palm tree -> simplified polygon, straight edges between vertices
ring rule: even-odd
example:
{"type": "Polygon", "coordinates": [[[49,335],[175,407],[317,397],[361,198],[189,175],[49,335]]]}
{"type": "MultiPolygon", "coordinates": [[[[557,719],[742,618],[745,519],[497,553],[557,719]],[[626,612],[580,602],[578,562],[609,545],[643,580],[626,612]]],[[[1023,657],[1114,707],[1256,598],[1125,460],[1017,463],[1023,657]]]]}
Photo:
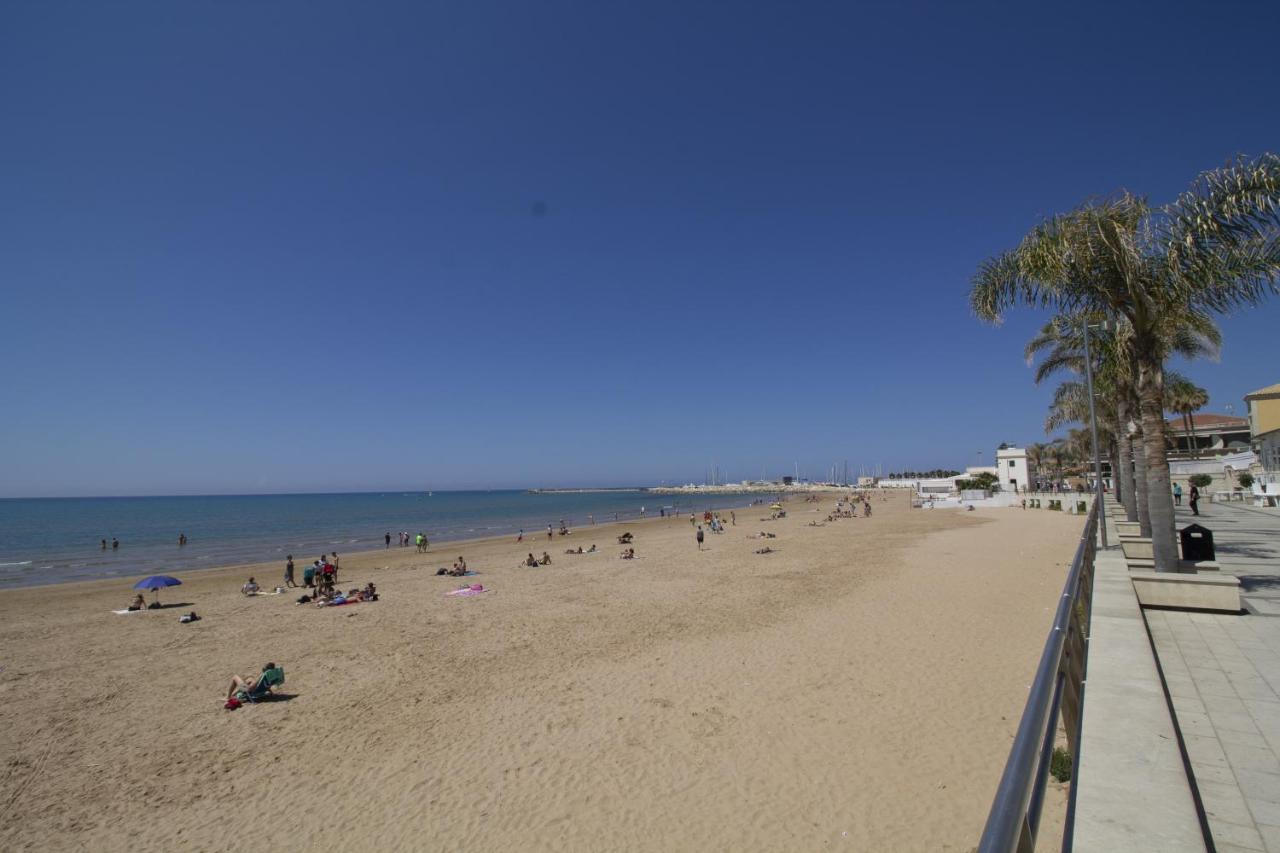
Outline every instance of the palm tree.
{"type": "Polygon", "coordinates": [[[1209,396],[1206,390],[1183,378],[1174,381],[1166,377],[1166,405],[1169,412],[1182,415],[1184,430],[1189,437],[1192,459],[1198,458],[1198,450],[1195,433],[1194,412],[1203,408],[1209,402],[1209,396]]]}
{"type": "MultiPolygon", "coordinates": [[[[1101,430],[1112,434],[1108,444],[1118,496],[1130,521],[1138,520],[1138,504],[1132,468],[1132,436],[1127,428],[1129,412],[1133,410],[1131,360],[1120,344],[1122,337],[1109,331],[1094,335],[1094,387],[1101,430]]],[[[1029,365],[1039,356],[1043,356],[1036,370],[1034,381],[1038,384],[1063,370],[1084,377],[1083,324],[1101,324],[1102,314],[1075,318],[1054,318],[1025,347],[1025,356],[1029,365]]],[[[1067,382],[1056,392],[1045,431],[1050,432],[1069,422],[1089,423],[1088,397],[1083,383],[1067,382]]]]}
{"type": "Polygon", "coordinates": [[[1269,293],[1280,293],[1280,156],[1267,154],[1253,161],[1240,160],[1200,176],[1187,191],[1166,207],[1154,208],[1143,198],[1124,192],[1050,219],[1033,229],[1017,248],[982,262],[974,277],[970,298],[973,309],[983,320],[998,321],[1003,311],[1016,305],[1050,308],[1068,316],[1095,311],[1122,319],[1136,371],[1148,505],[1156,571],[1176,571],[1178,557],[1168,462],[1165,450],[1164,364],[1171,340],[1179,329],[1212,322],[1211,315],[1258,302],[1269,293]]]}
{"type": "MultiPolygon", "coordinates": [[[[1146,501],[1145,458],[1142,453],[1134,454],[1135,441],[1141,442],[1141,428],[1129,419],[1138,409],[1136,379],[1131,348],[1132,336],[1122,320],[1111,329],[1093,333],[1094,381],[1101,429],[1111,431],[1116,452],[1111,456],[1113,472],[1119,485],[1118,491],[1129,521],[1139,521],[1143,535],[1150,535],[1150,518],[1146,501]]],[[[1037,384],[1063,369],[1080,376],[1084,373],[1083,325],[1102,318],[1086,316],[1079,318],[1054,318],[1026,346],[1025,353],[1029,363],[1039,355],[1043,355],[1035,374],[1037,384]]],[[[1185,326],[1170,329],[1161,347],[1166,356],[1176,354],[1188,360],[1204,357],[1216,359],[1221,345],[1220,333],[1210,319],[1193,319],[1185,326]]],[[[1057,393],[1046,428],[1049,433],[1068,422],[1087,423],[1088,411],[1085,389],[1065,382],[1066,387],[1057,393]]],[[[1167,373],[1167,382],[1187,382],[1179,375],[1167,373]]]]}
{"type": "Polygon", "coordinates": [[[1029,478],[1033,481],[1027,485],[1032,490],[1038,490],[1039,484],[1039,474],[1044,463],[1044,450],[1046,445],[1042,443],[1031,443],[1026,449],[1029,478]]]}

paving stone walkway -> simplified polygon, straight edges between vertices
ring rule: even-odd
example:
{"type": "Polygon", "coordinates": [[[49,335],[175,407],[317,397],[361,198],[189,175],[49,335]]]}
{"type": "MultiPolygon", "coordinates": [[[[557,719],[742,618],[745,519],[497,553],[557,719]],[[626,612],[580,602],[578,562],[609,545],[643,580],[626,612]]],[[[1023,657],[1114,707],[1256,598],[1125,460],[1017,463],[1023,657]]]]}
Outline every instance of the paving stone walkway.
{"type": "Polygon", "coordinates": [[[1145,613],[1216,848],[1223,853],[1254,851],[1280,852],[1280,514],[1225,504],[1201,503],[1201,517],[1193,519],[1187,507],[1178,508],[1178,528],[1194,521],[1212,530],[1222,571],[1240,577],[1245,614],[1235,615],[1149,610],[1145,613]]]}

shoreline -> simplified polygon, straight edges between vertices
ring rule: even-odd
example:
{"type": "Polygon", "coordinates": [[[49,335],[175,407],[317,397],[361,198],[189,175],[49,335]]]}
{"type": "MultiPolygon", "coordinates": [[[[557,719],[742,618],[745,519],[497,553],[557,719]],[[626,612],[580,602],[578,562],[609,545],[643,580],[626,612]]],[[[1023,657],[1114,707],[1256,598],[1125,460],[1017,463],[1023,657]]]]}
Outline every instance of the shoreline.
{"type": "MultiPolygon", "coordinates": [[[[445,545],[478,548],[510,541],[515,537],[511,534],[434,540],[429,551],[418,552],[415,546],[376,547],[340,553],[341,574],[345,575],[352,570],[403,568],[404,563],[448,553],[439,547],[445,545]],[[379,562],[372,557],[379,554],[385,555],[392,564],[384,566],[370,566],[366,564],[379,562]]],[[[270,578],[269,571],[277,570],[279,581],[259,584],[267,590],[283,583],[285,560],[268,560],[254,562],[237,562],[166,570],[181,579],[187,576],[206,576],[216,573],[247,572],[257,579],[259,573],[270,578]]],[[[139,581],[145,575],[138,573],[0,587],[0,598],[25,591],[72,587],[89,589],[91,585],[113,586],[139,581]]],[[[639,525],[677,521],[687,522],[687,516],[647,516],[642,518],[600,522],[585,527],[573,528],[568,536],[557,535],[549,540],[540,532],[524,537],[524,545],[542,544],[543,548],[561,541],[581,541],[581,532],[623,525],[639,525]]],[[[295,559],[295,577],[300,583],[305,566],[315,559],[314,554],[307,560],[295,559]]],[[[748,504],[740,507],[724,508],[722,512],[751,508],[760,504],[748,504]]],[[[451,563],[458,555],[445,558],[445,564],[451,563]]]]}
{"type": "MultiPolygon", "coordinates": [[[[155,538],[126,542],[121,552],[103,551],[87,546],[80,557],[68,557],[64,550],[51,554],[28,551],[7,556],[15,558],[14,567],[37,565],[37,571],[9,573],[0,584],[0,594],[17,590],[138,578],[156,574],[186,575],[229,568],[263,569],[279,562],[281,578],[286,554],[293,553],[300,577],[303,565],[314,559],[316,550],[327,554],[339,548],[344,563],[370,554],[416,552],[413,546],[385,548],[381,536],[352,536],[358,532],[356,528],[329,527],[322,531],[283,531],[269,538],[256,534],[239,538],[228,530],[225,547],[230,553],[218,556],[217,538],[202,537],[183,548],[155,538]],[[67,562],[86,560],[96,574],[88,575],[84,562],[67,562]],[[296,544],[296,538],[310,541],[296,544]]],[[[474,526],[492,528],[478,535],[460,531],[457,517],[447,516],[433,520],[440,522],[444,532],[432,533],[430,524],[411,525],[412,531],[426,530],[435,546],[495,541],[515,536],[521,523],[530,524],[527,519],[510,520],[500,511],[475,517],[474,526]]],[[[585,519],[596,514],[601,519],[617,517],[617,521],[600,519],[595,525],[636,523],[661,518],[656,512],[638,518],[633,510],[579,508],[551,508],[542,518],[567,517],[575,532],[591,528],[585,519]]],[[[721,495],[705,495],[716,500],[711,506],[696,508],[724,512],[752,507],[762,498],[754,493],[732,492],[721,495]]],[[[526,542],[537,537],[537,527],[526,533],[526,542]]],[[[392,522],[391,529],[404,529],[403,522],[392,522]]],[[[693,511],[693,506],[677,508],[677,513],[693,511]]],[[[380,493],[350,493],[361,497],[380,493]]],[[[637,492],[636,497],[643,501],[644,495],[637,492]]],[[[381,524],[371,529],[382,530],[381,524]]]]}

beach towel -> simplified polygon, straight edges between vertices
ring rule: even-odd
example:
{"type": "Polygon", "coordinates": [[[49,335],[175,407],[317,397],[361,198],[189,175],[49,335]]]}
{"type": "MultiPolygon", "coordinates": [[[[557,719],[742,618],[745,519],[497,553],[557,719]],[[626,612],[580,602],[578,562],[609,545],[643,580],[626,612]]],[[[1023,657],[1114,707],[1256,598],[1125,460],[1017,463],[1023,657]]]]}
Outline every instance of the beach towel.
{"type": "Polygon", "coordinates": [[[142,609],[136,610],[120,609],[122,610],[112,610],[111,612],[115,614],[122,615],[131,613],[135,613],[146,612],[142,609]]]}
{"type": "Polygon", "coordinates": [[[473,596],[481,594],[487,591],[481,584],[473,584],[470,586],[444,593],[449,596],[473,596]]]}
{"type": "Polygon", "coordinates": [[[245,595],[252,596],[269,596],[282,594],[283,590],[264,591],[260,591],[248,593],[245,595]]]}

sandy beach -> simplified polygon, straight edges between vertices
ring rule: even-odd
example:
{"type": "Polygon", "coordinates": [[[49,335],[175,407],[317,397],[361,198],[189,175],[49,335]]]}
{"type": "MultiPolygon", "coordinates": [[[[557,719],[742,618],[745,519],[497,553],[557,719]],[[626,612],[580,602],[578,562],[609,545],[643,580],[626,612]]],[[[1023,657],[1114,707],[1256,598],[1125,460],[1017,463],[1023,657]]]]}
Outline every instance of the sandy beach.
{"type": "Polygon", "coordinates": [[[245,598],[238,589],[250,573],[266,587],[281,582],[282,565],[239,567],[186,574],[160,600],[183,607],[115,616],[131,597],[131,579],[12,590],[0,594],[0,850],[422,849],[477,850],[969,850],[976,844],[1082,524],[1078,516],[1013,509],[911,511],[903,494],[873,499],[874,516],[810,527],[835,505],[790,500],[788,518],[765,522],[763,508],[736,510],[737,523],[698,550],[687,518],[633,522],[637,560],[621,561],[612,524],[517,544],[513,538],[343,555],[341,588],[376,582],[382,600],[326,610],[293,603],[299,593],[245,598]],[[287,700],[223,710],[223,695],[233,672],[251,678],[267,660],[285,668],[287,700]],[[433,574],[461,553],[489,592],[465,599],[444,595],[463,581],[433,574]],[[554,563],[534,569],[518,566],[525,553],[548,550],[554,563]],[[600,553],[569,557],[564,549],[594,543],[600,553]],[[178,616],[194,607],[203,621],[180,625],[178,616]],[[765,543],[747,536],[762,529],[778,535],[765,543]]]}

